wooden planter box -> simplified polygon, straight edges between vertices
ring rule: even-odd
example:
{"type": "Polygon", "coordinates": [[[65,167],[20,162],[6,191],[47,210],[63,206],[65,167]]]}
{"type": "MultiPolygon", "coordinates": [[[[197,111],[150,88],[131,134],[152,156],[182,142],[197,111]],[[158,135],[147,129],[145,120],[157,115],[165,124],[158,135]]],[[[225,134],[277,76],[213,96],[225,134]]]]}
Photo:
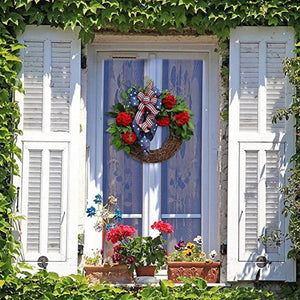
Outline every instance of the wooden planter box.
{"type": "Polygon", "coordinates": [[[168,279],[173,281],[175,283],[181,283],[181,281],[177,278],[181,276],[184,277],[199,277],[205,279],[209,283],[215,283],[219,282],[220,262],[204,263],[206,262],[168,262],[167,267],[168,279]]]}
{"type": "Polygon", "coordinates": [[[134,283],[132,273],[129,272],[126,265],[101,266],[98,266],[88,265],[84,267],[85,275],[91,282],[103,281],[115,284],[125,284],[134,283]]]}

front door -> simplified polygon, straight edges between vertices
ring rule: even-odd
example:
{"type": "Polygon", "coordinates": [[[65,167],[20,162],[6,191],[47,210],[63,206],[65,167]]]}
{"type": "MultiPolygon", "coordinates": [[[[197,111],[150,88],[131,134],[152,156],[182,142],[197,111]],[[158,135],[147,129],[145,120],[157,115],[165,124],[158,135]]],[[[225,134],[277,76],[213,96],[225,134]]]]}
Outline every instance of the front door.
{"type": "MultiPolygon", "coordinates": [[[[208,96],[208,71],[207,56],[199,53],[189,53],[141,52],[135,53],[97,52],[97,67],[95,71],[97,85],[94,109],[88,110],[94,113],[95,119],[88,116],[89,122],[95,122],[93,127],[90,123],[89,128],[94,128],[94,137],[90,131],[89,141],[94,145],[90,149],[90,163],[91,201],[94,193],[102,193],[105,200],[110,194],[118,198],[120,209],[123,213],[123,224],[129,224],[136,228],[139,235],[152,235],[150,227],[153,222],[161,219],[173,225],[174,233],[168,237],[168,250],[172,251],[175,244],[178,240],[191,241],[198,235],[204,235],[207,248],[216,247],[216,237],[212,238],[206,235],[209,230],[209,201],[213,202],[217,199],[210,199],[208,183],[210,171],[208,161],[210,157],[207,152],[209,141],[207,124],[208,110],[205,103],[208,96]],[[146,81],[146,76],[153,80],[156,87],[160,89],[168,89],[173,95],[179,95],[185,100],[193,115],[194,133],[191,140],[184,142],[175,156],[165,162],[152,164],[143,163],[126,154],[123,150],[117,151],[115,146],[110,145],[111,137],[106,131],[109,123],[114,121],[107,114],[115,104],[122,100],[121,93],[133,85],[144,86],[146,81]]],[[[168,129],[160,127],[151,143],[151,149],[160,148],[168,136],[168,129]]]]}

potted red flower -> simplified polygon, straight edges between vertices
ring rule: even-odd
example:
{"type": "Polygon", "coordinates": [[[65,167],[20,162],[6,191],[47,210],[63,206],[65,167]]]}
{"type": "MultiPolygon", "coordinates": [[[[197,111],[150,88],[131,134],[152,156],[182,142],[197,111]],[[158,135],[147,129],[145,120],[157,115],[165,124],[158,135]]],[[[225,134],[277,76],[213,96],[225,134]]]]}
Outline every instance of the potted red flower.
{"type": "Polygon", "coordinates": [[[163,246],[166,242],[163,237],[164,233],[170,234],[173,233],[172,225],[166,222],[158,221],[150,227],[159,231],[159,235],[155,237],[148,236],[148,237],[131,236],[137,232],[133,227],[121,225],[109,231],[107,235],[107,240],[115,244],[113,248],[115,253],[112,256],[112,260],[117,263],[126,264],[130,272],[136,271],[138,276],[153,276],[162,266],[166,264],[166,251],[163,246]]]}

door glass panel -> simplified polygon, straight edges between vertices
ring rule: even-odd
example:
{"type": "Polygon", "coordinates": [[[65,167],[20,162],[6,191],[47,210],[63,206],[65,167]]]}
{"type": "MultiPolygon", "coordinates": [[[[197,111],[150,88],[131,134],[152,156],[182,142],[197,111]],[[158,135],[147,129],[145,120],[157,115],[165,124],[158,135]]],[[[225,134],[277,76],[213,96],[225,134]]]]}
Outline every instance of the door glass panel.
{"type": "MultiPolygon", "coordinates": [[[[167,88],[170,92],[180,96],[185,100],[193,115],[194,134],[190,140],[183,143],[179,151],[174,157],[162,163],[162,177],[161,187],[162,193],[161,204],[163,218],[165,214],[198,214],[200,219],[184,220],[180,220],[172,219],[176,240],[183,237],[187,238],[186,228],[189,228],[189,233],[194,236],[200,233],[201,228],[200,224],[201,204],[201,168],[202,110],[202,73],[203,63],[199,60],[163,60],[163,89],[167,88]]],[[[168,134],[167,130],[163,130],[163,140],[167,138],[168,134]]]]}
{"type": "Polygon", "coordinates": [[[170,252],[174,251],[174,245],[180,240],[182,240],[186,242],[193,242],[193,240],[196,236],[201,234],[200,231],[201,226],[200,222],[201,222],[200,218],[170,218],[164,219],[163,217],[163,221],[169,223],[173,226],[174,230],[174,234],[170,235],[165,234],[164,237],[167,241],[167,250],[170,252]]]}
{"type": "Polygon", "coordinates": [[[144,82],[144,60],[105,60],[104,65],[104,107],[103,154],[103,188],[104,200],[110,195],[113,195],[119,199],[119,207],[123,214],[141,214],[142,212],[143,182],[142,163],[130,157],[123,151],[117,151],[114,145],[110,145],[111,141],[111,135],[105,131],[108,129],[108,122],[113,122],[113,120],[107,116],[107,112],[112,110],[112,105],[114,105],[122,100],[121,95],[122,91],[126,91],[131,86],[135,84],[143,86],[144,82]]]}

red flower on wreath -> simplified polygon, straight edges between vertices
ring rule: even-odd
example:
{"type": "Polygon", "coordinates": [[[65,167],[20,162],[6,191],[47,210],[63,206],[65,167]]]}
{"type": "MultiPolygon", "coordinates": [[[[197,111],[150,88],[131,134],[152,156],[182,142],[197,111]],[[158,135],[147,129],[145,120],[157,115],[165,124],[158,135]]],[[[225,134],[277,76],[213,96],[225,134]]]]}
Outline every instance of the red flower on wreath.
{"type": "Polygon", "coordinates": [[[137,137],[137,135],[135,133],[127,132],[123,134],[121,134],[123,140],[128,144],[132,144],[136,141],[137,137]]]}
{"type": "Polygon", "coordinates": [[[174,96],[170,94],[167,94],[167,95],[162,101],[163,104],[166,108],[171,109],[175,106],[176,100],[174,96]]]}
{"type": "Polygon", "coordinates": [[[162,233],[168,232],[166,233],[171,234],[174,232],[173,229],[172,225],[166,222],[164,222],[160,220],[161,221],[155,222],[151,225],[152,230],[153,229],[155,229],[161,232],[162,233]]]}
{"type": "Polygon", "coordinates": [[[188,113],[184,111],[179,113],[174,116],[175,120],[175,123],[179,126],[181,126],[187,123],[188,121],[189,123],[189,117],[188,113]]]}
{"type": "Polygon", "coordinates": [[[162,127],[169,126],[170,122],[170,118],[166,116],[164,116],[158,119],[157,120],[157,124],[162,127]]]}
{"type": "Polygon", "coordinates": [[[107,241],[111,241],[114,244],[118,242],[119,241],[121,241],[127,237],[132,237],[132,235],[137,233],[135,228],[132,227],[128,225],[120,225],[115,228],[110,229],[108,233],[107,234],[107,241]]]}
{"type": "Polygon", "coordinates": [[[125,112],[121,112],[117,115],[116,120],[116,121],[118,125],[122,125],[126,127],[132,123],[132,119],[131,115],[125,112]]]}

